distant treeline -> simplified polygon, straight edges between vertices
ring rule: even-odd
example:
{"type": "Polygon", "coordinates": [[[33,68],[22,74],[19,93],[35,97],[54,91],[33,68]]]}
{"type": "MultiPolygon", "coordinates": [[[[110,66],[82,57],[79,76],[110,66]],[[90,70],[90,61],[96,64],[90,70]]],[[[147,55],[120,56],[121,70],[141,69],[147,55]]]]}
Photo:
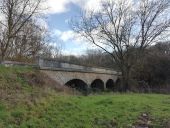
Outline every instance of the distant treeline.
{"type": "MultiPolygon", "coordinates": [[[[151,46],[147,49],[146,49],[144,53],[140,58],[137,63],[133,68],[133,70],[131,73],[130,86],[130,90],[128,91],[141,92],[148,92],[165,93],[169,93],[170,91],[170,43],[168,42],[163,42],[165,43],[160,42],[155,45],[151,46]]],[[[116,65],[110,56],[106,53],[99,50],[87,50],[86,55],[78,56],[61,56],[57,58],[55,58],[59,61],[77,64],[89,66],[95,66],[102,67],[111,68],[118,71],[118,69],[116,65]]],[[[116,90],[121,92],[121,89],[116,90]]]]}
{"type": "Polygon", "coordinates": [[[87,50],[85,54],[80,56],[68,55],[67,56],[63,55],[60,56],[56,58],[58,61],[70,63],[81,65],[89,66],[98,67],[112,68],[116,69],[114,62],[110,56],[111,55],[109,55],[101,50],[87,50]]]}

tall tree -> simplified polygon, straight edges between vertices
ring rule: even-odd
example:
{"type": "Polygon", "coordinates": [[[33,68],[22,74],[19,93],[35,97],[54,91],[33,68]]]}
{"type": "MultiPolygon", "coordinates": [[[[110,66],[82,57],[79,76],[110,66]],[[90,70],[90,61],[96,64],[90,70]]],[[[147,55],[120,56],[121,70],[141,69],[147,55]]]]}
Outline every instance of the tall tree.
{"type": "Polygon", "coordinates": [[[0,12],[3,17],[1,21],[0,19],[0,24],[2,27],[2,35],[0,41],[0,55],[1,59],[0,60],[3,61],[6,55],[8,50],[12,44],[13,42],[13,40],[16,36],[21,30],[26,23],[28,22],[41,11],[41,6],[42,0],[1,0],[0,3],[0,12]]]}
{"type": "Polygon", "coordinates": [[[170,4],[170,0],[143,0],[135,1],[135,0],[131,3],[126,0],[120,0],[116,1],[112,0],[102,1],[101,8],[99,11],[94,11],[84,10],[81,16],[71,22],[71,26],[73,30],[88,41],[107,52],[114,60],[122,73],[122,80],[124,87],[124,91],[129,90],[129,82],[133,66],[137,63],[139,58],[142,57],[142,53],[146,48],[154,43],[161,38],[163,38],[163,36],[168,30],[170,26],[169,10],[170,4]]]}
{"type": "Polygon", "coordinates": [[[30,58],[35,59],[35,58],[39,53],[42,49],[45,44],[45,40],[46,36],[45,37],[46,31],[46,29],[45,28],[40,26],[35,23],[35,21],[31,21],[29,22],[28,22],[24,25],[19,33],[17,33],[15,38],[13,39],[13,43],[12,47],[9,48],[10,52],[10,57],[12,57],[18,60],[20,60],[24,58],[30,58]]]}

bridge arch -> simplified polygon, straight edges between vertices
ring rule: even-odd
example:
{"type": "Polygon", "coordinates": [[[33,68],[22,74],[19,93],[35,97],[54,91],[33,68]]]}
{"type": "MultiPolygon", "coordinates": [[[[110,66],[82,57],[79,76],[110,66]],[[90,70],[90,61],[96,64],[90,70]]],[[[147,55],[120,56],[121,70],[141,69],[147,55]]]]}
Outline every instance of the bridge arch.
{"type": "Polygon", "coordinates": [[[104,89],[104,82],[100,79],[96,79],[91,83],[91,87],[93,91],[103,91],[104,89]]]}
{"type": "Polygon", "coordinates": [[[112,79],[108,79],[110,80],[107,80],[106,85],[106,89],[113,91],[115,90],[115,84],[113,80],[112,79]]]}
{"type": "Polygon", "coordinates": [[[73,80],[69,80],[66,84],[65,82],[65,85],[71,88],[75,88],[77,90],[81,92],[83,92],[87,91],[88,86],[83,80],[79,79],[71,79],[73,80]]]}

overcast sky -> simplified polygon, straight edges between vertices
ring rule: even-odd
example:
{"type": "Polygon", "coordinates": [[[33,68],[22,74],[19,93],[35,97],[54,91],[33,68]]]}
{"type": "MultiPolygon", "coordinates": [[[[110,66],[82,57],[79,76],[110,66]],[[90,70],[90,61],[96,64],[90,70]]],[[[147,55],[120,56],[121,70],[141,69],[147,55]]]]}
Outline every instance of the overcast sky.
{"type": "Polygon", "coordinates": [[[91,49],[92,47],[86,43],[79,40],[80,39],[75,39],[74,33],[70,28],[69,23],[68,25],[68,20],[79,14],[82,9],[98,9],[96,8],[100,6],[100,0],[47,0],[47,6],[49,7],[47,15],[47,21],[46,19],[47,24],[46,24],[49,30],[50,31],[51,31],[54,38],[56,38],[55,42],[54,40],[54,45],[56,45],[59,43],[61,43],[63,49],[63,53],[65,54],[69,54],[78,55],[83,54],[86,49],[91,49]]]}

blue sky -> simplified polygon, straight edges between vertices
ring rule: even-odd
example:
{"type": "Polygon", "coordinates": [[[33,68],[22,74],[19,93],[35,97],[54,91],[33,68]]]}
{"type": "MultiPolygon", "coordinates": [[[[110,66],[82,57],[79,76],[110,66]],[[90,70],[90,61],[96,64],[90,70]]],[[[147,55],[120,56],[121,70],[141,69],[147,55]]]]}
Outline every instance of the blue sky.
{"type": "Polygon", "coordinates": [[[75,4],[69,3],[71,4],[66,7],[70,8],[70,10],[65,12],[57,13],[52,14],[48,15],[48,19],[47,19],[49,26],[50,29],[52,29],[56,28],[62,31],[66,31],[70,29],[68,22],[67,24],[67,20],[68,20],[73,17],[79,14],[77,13],[80,12],[81,8],[75,5],[75,4]]]}
{"type": "Polygon", "coordinates": [[[68,22],[68,20],[72,18],[77,15],[79,14],[77,13],[81,10],[80,7],[79,7],[75,5],[70,3],[67,7],[71,9],[68,11],[59,13],[51,14],[48,16],[47,21],[50,32],[51,30],[54,34],[54,38],[56,38],[56,41],[53,42],[57,44],[55,45],[61,45],[63,54],[72,54],[74,55],[83,54],[86,48],[85,46],[80,45],[80,43],[75,41],[75,40],[72,33],[73,33],[68,22]],[[64,37],[61,37],[62,36],[64,37]]]}
{"type": "Polygon", "coordinates": [[[81,40],[81,41],[77,38],[75,38],[75,34],[71,29],[68,23],[68,20],[75,17],[74,16],[80,15],[79,14],[82,9],[92,9],[97,6],[100,0],[47,0],[47,5],[49,8],[47,15],[47,19],[46,21],[48,28],[48,29],[52,34],[54,39],[53,44],[54,45],[61,45],[63,54],[67,54],[77,55],[84,54],[86,50],[87,49],[89,49],[94,48],[86,42],[81,40]]]}

